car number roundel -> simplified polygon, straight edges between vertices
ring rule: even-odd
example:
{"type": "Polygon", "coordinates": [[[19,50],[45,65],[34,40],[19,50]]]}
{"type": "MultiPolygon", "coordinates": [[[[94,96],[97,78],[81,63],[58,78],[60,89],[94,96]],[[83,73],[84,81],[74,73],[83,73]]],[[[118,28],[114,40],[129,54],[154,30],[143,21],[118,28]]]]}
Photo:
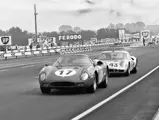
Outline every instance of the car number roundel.
{"type": "Polygon", "coordinates": [[[70,76],[74,76],[72,75],[76,74],[76,71],[72,69],[61,69],[59,70],[54,73],[58,76],[65,77],[70,76]]]}
{"type": "Polygon", "coordinates": [[[118,63],[110,63],[109,65],[112,67],[118,67],[118,63]]]}

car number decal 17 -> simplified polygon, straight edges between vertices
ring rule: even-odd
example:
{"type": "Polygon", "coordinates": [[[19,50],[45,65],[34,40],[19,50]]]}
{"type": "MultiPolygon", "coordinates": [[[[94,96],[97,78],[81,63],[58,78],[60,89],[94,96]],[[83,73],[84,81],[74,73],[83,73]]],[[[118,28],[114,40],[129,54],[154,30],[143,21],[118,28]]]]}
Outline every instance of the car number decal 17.
{"type": "Polygon", "coordinates": [[[67,76],[71,76],[77,73],[76,72],[76,71],[72,69],[62,69],[57,71],[54,73],[58,76],[62,76],[63,77],[67,76]]]}

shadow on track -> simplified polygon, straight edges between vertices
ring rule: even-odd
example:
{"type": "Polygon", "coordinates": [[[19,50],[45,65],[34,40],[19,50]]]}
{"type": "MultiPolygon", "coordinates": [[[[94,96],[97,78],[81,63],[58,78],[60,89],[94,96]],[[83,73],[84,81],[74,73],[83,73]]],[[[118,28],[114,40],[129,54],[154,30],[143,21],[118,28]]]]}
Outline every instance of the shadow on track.
{"type": "Polygon", "coordinates": [[[115,78],[120,77],[118,78],[125,77],[123,78],[128,77],[123,75],[125,74],[110,74],[109,77],[111,78],[115,78]]]}
{"type": "Polygon", "coordinates": [[[53,89],[50,94],[46,94],[49,95],[59,95],[66,96],[64,95],[68,96],[69,95],[70,96],[71,95],[75,96],[73,95],[80,95],[89,94],[83,89],[53,89]]]}
{"type": "Polygon", "coordinates": [[[85,95],[90,94],[90,95],[92,94],[88,93],[83,89],[52,89],[50,93],[48,94],[42,94],[40,90],[40,88],[37,88],[32,90],[19,93],[17,93],[22,95],[37,96],[70,96],[74,95],[72,96],[79,95],[77,96],[81,95],[85,95]]]}

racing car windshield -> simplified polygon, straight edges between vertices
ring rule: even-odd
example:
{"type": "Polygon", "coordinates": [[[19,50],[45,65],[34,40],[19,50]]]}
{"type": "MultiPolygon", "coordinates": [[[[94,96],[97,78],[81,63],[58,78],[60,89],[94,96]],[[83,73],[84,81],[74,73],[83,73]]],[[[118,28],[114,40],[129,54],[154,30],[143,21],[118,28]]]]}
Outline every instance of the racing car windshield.
{"type": "Polygon", "coordinates": [[[107,53],[102,53],[99,57],[100,60],[113,60],[126,59],[127,57],[126,53],[118,52],[109,52],[107,53]]]}
{"type": "Polygon", "coordinates": [[[79,56],[62,56],[64,57],[60,57],[57,61],[58,62],[54,62],[56,63],[52,66],[59,66],[60,63],[60,66],[85,66],[92,65],[92,64],[89,58],[87,57],[85,57],[81,56],[83,57],[79,56]]]}

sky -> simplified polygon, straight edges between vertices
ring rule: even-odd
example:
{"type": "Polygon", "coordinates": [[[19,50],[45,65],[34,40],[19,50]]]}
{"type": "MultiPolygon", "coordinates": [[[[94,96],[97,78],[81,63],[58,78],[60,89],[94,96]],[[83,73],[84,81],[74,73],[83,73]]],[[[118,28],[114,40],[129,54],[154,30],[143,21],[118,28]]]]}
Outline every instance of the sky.
{"type": "Polygon", "coordinates": [[[30,32],[34,32],[35,28],[34,27],[34,5],[35,3],[38,15],[37,16],[38,32],[49,31],[47,32],[54,31],[58,31],[59,25],[70,25],[73,27],[79,27],[82,29],[88,30],[89,29],[96,30],[100,28],[108,26],[111,23],[125,23],[129,22],[130,23],[140,21],[142,21],[147,24],[159,24],[159,0],[0,0],[0,29],[7,30],[12,27],[19,27],[23,30],[26,30],[30,32]]]}

